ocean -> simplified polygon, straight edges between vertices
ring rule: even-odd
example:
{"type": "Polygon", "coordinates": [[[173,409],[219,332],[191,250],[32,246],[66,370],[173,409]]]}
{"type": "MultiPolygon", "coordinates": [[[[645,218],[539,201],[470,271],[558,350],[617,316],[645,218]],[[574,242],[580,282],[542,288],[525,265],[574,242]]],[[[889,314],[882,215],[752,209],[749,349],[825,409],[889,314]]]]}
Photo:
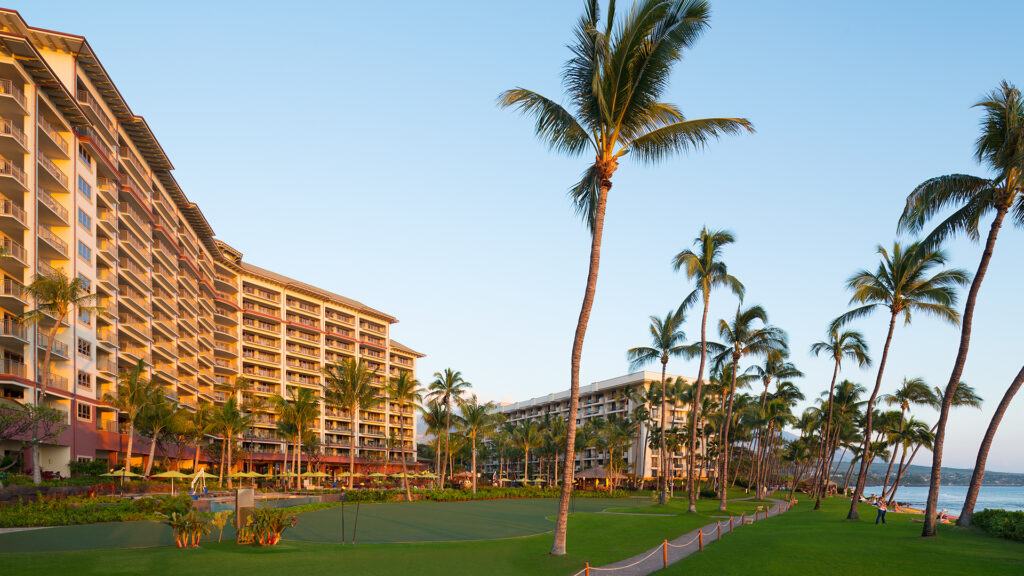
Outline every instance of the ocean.
{"type": "MultiPolygon", "coordinates": [[[[986,508],[1012,510],[1024,510],[1024,486],[982,486],[975,508],[976,512],[986,508]]],[[[958,515],[962,509],[968,486],[941,486],[939,491],[938,510],[944,510],[953,515],[958,515]]],[[[900,486],[897,491],[896,500],[900,502],[910,503],[912,507],[923,509],[927,498],[928,486],[900,486]]],[[[881,494],[882,486],[870,486],[865,488],[864,495],[881,494]]]]}

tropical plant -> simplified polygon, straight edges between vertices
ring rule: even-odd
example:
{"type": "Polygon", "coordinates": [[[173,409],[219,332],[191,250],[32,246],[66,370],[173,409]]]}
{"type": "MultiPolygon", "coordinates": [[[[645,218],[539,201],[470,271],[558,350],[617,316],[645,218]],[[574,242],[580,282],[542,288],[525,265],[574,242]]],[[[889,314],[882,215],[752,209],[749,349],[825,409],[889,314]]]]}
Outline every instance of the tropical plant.
{"type": "Polygon", "coordinates": [[[176,403],[169,401],[163,393],[156,393],[151,396],[149,403],[145,405],[140,415],[139,428],[144,434],[150,438],[150,451],[143,475],[148,477],[151,473],[158,443],[165,432],[174,432],[180,425],[185,410],[176,403]]]}
{"type": "Polygon", "coordinates": [[[234,512],[230,510],[222,510],[214,513],[213,514],[210,521],[211,528],[215,528],[218,529],[218,543],[222,541],[223,531],[224,528],[227,524],[228,519],[232,516],[234,512]]]}
{"type": "MultiPolygon", "coordinates": [[[[33,388],[33,404],[40,405],[45,396],[45,387],[51,385],[50,378],[53,348],[59,332],[68,319],[76,313],[81,314],[101,313],[105,308],[95,305],[97,294],[89,292],[89,283],[81,277],[69,278],[63,270],[57,269],[49,275],[39,275],[26,287],[26,292],[35,304],[35,308],[27,311],[19,316],[19,322],[40,326],[45,322],[52,322],[45,337],[46,346],[39,377],[33,388]]],[[[38,436],[38,431],[34,429],[29,442],[31,446],[33,465],[33,482],[37,485],[42,483],[40,446],[42,442],[38,436]]],[[[74,411],[77,400],[72,399],[71,411],[74,411]]]]}
{"type": "Polygon", "coordinates": [[[811,345],[810,352],[816,356],[826,355],[834,361],[833,375],[831,379],[827,402],[828,406],[820,453],[819,482],[815,489],[816,497],[814,509],[819,510],[821,506],[821,496],[827,485],[830,470],[834,457],[831,447],[833,412],[833,404],[836,381],[840,371],[843,360],[850,360],[857,363],[858,367],[864,368],[870,366],[869,346],[861,333],[854,330],[843,330],[834,325],[829,327],[826,339],[811,345]]]}
{"type": "MultiPolygon", "coordinates": [[[[390,379],[386,392],[389,401],[395,403],[402,409],[418,407],[422,401],[422,393],[419,381],[409,371],[402,371],[399,375],[390,379]]],[[[400,445],[402,454],[403,485],[407,501],[411,501],[411,492],[408,482],[407,458],[403,440],[400,445]]]]}
{"type": "MultiPolygon", "coordinates": [[[[596,157],[570,192],[573,203],[591,231],[590,262],[586,287],[571,354],[571,376],[567,439],[574,439],[578,407],[579,373],[584,338],[596,290],[606,205],[619,159],[628,154],[645,163],[657,163],[675,154],[703,148],[710,140],[722,135],[754,130],[746,119],[720,118],[686,120],[675,105],[660,102],[673,66],[708,27],[710,7],[704,0],[650,0],[637,3],[616,25],[614,3],[610,1],[606,20],[602,24],[598,0],[587,0],[583,16],[576,27],[571,59],[566,63],[563,80],[573,111],[533,91],[517,88],[500,94],[499,106],[511,107],[536,120],[535,134],[554,150],[575,157],[591,151],[596,157]]],[[[573,467],[566,466],[551,554],[564,556],[568,509],[573,481],[573,467]]],[[[567,441],[567,462],[574,459],[573,444],[567,441]]]]}
{"type": "MultiPolygon", "coordinates": [[[[760,408],[764,412],[768,400],[770,384],[774,382],[781,386],[783,380],[803,377],[803,373],[792,363],[788,361],[787,355],[780,351],[773,351],[766,355],[761,365],[754,365],[750,367],[749,372],[762,380],[764,388],[761,395],[760,408]]],[[[771,442],[766,441],[765,436],[770,434],[770,430],[762,428],[755,431],[758,449],[758,453],[755,462],[756,467],[754,473],[756,485],[756,495],[759,499],[764,497],[764,484],[761,480],[767,467],[767,458],[772,455],[767,448],[771,442]]],[[[795,389],[792,383],[786,382],[790,387],[785,389],[788,393],[795,389]]],[[[770,419],[765,421],[769,428],[772,424],[770,419]]]]}
{"type": "Polygon", "coordinates": [[[227,476],[228,488],[232,488],[232,479],[230,475],[235,438],[250,428],[253,421],[253,416],[241,410],[235,397],[229,397],[223,404],[219,405],[213,415],[211,428],[222,437],[221,458],[222,464],[219,471],[219,483],[223,484],[224,477],[227,476]]]}
{"type": "Polygon", "coordinates": [[[493,402],[488,402],[481,404],[476,396],[472,396],[460,406],[461,413],[460,426],[463,435],[470,440],[471,446],[472,491],[475,495],[477,488],[477,451],[478,441],[492,433],[495,428],[496,421],[492,414],[498,406],[493,402]]]}
{"type": "MultiPolygon", "coordinates": [[[[0,445],[4,445],[10,442],[18,442],[24,447],[26,437],[31,438],[41,443],[48,443],[58,438],[68,426],[65,414],[57,409],[29,404],[23,404],[0,398],[0,445]]],[[[2,481],[6,476],[5,471],[19,462],[17,458],[10,458],[10,462],[3,464],[4,459],[0,457],[0,488],[4,488],[2,481]]]]}
{"type": "Polygon", "coordinates": [[[924,241],[927,246],[939,246],[945,239],[964,234],[974,241],[981,239],[980,220],[990,215],[994,216],[989,228],[982,256],[967,296],[961,326],[961,336],[956,358],[942,400],[933,452],[932,467],[922,535],[927,537],[936,536],[936,512],[946,425],[956,388],[962,375],[968,353],[976,300],[991,260],[999,231],[1008,215],[1017,227],[1024,226],[1024,100],[1019,90],[1004,80],[1000,86],[974,105],[984,111],[981,133],[975,143],[975,158],[993,172],[992,179],[958,173],[929,179],[915,188],[908,196],[905,208],[899,222],[900,229],[912,232],[920,232],[932,218],[952,208],[953,213],[940,222],[924,241]]]}
{"type": "Polygon", "coordinates": [[[187,418],[185,423],[184,432],[185,436],[192,442],[194,450],[193,457],[193,464],[192,468],[193,472],[198,471],[198,463],[200,458],[201,446],[207,435],[212,433],[212,427],[213,417],[216,407],[211,404],[201,404],[196,411],[190,413],[187,418]]]}
{"type": "Polygon", "coordinates": [[[125,415],[128,421],[128,427],[126,455],[124,469],[130,471],[136,423],[141,413],[151,402],[153,397],[159,393],[157,388],[147,377],[144,361],[140,359],[134,368],[129,372],[121,374],[118,378],[116,396],[108,393],[104,395],[104,402],[125,415]]]}
{"type": "Polygon", "coordinates": [[[238,539],[239,543],[253,542],[259,546],[274,546],[279,543],[283,532],[288,528],[293,527],[297,524],[297,514],[287,509],[279,508],[253,508],[244,526],[239,530],[238,539]]]}
{"type": "Polygon", "coordinates": [[[460,407],[464,404],[465,400],[464,394],[472,387],[471,383],[465,381],[460,371],[447,368],[442,372],[434,372],[434,379],[428,387],[429,392],[428,399],[443,405],[445,409],[445,445],[446,455],[443,461],[439,480],[440,486],[443,488],[448,469],[448,465],[451,458],[451,422],[453,403],[460,407]]]}
{"type": "Polygon", "coordinates": [[[524,451],[523,464],[523,482],[529,480],[528,471],[529,459],[530,451],[536,449],[542,444],[543,438],[543,432],[538,424],[536,420],[525,420],[516,425],[514,430],[513,441],[516,447],[524,451]]]}
{"type": "Polygon", "coordinates": [[[875,271],[860,270],[848,279],[847,286],[853,293],[850,303],[860,305],[834,320],[832,327],[838,328],[855,319],[866,317],[882,306],[889,311],[890,321],[874,387],[867,403],[863,440],[866,456],[861,459],[860,471],[847,519],[858,519],[858,505],[867,477],[867,467],[870,460],[870,448],[874,405],[879,393],[897,319],[902,316],[908,326],[914,313],[930,315],[955,325],[960,319],[955,307],[957,300],[956,288],[969,282],[967,273],[959,269],[950,269],[933,272],[936,267],[944,266],[947,261],[946,252],[916,242],[906,247],[896,242],[890,251],[881,246],[876,247],[881,260],[875,271]]]}
{"type": "Polygon", "coordinates": [[[348,490],[353,490],[355,469],[355,458],[359,440],[360,410],[377,407],[386,397],[372,383],[376,370],[372,370],[359,359],[345,359],[339,364],[329,364],[323,371],[325,378],[325,397],[328,402],[341,407],[350,413],[353,439],[349,450],[350,460],[348,482],[348,490]]]}
{"type": "Polygon", "coordinates": [[[166,518],[165,522],[172,530],[175,541],[178,548],[199,547],[201,537],[207,534],[211,531],[211,525],[209,521],[194,510],[191,510],[186,513],[173,512],[166,518]]]}
{"type": "MultiPolygon", "coordinates": [[[[734,317],[730,323],[724,319],[719,321],[719,333],[723,349],[716,360],[720,365],[730,361],[732,365],[728,405],[722,437],[723,453],[721,470],[723,480],[728,478],[730,431],[739,364],[742,359],[750,356],[761,357],[774,353],[781,353],[788,350],[787,339],[784,331],[768,324],[767,314],[761,306],[753,306],[746,309],[738,306],[734,317]]],[[[726,489],[721,489],[719,510],[726,510],[726,489]]]]}
{"type": "Polygon", "coordinates": [[[433,436],[434,440],[434,474],[439,476],[440,470],[440,460],[442,452],[441,447],[441,439],[444,437],[445,425],[449,419],[447,413],[446,407],[439,402],[435,401],[429,401],[421,409],[421,413],[427,429],[427,434],[433,436]]]}
{"type": "Polygon", "coordinates": [[[731,232],[720,230],[709,230],[705,226],[693,241],[694,249],[684,249],[673,258],[674,270],[683,270],[689,280],[695,282],[695,288],[683,302],[684,308],[700,298],[703,303],[701,325],[700,362],[691,407],[689,449],[687,457],[688,481],[689,513],[696,513],[696,482],[692,480],[696,454],[697,426],[700,419],[699,409],[701,405],[702,390],[708,350],[707,325],[711,292],[716,288],[727,287],[742,301],[744,294],[744,287],[737,279],[728,273],[728,268],[722,258],[724,247],[735,242],[735,238],[731,232]]]}
{"type": "Polygon", "coordinates": [[[303,440],[308,434],[312,426],[318,422],[320,415],[320,401],[314,391],[307,388],[302,387],[298,388],[289,388],[291,400],[279,395],[274,396],[272,402],[278,415],[279,421],[287,426],[287,431],[293,434],[295,445],[296,470],[294,470],[296,486],[298,488],[302,469],[302,452],[303,440]]]}
{"type": "MultiPolygon", "coordinates": [[[[681,328],[685,318],[684,308],[680,307],[667,313],[664,319],[651,315],[649,330],[651,338],[651,346],[635,347],[628,350],[627,355],[631,371],[653,362],[659,362],[661,367],[661,398],[659,414],[659,430],[667,430],[666,414],[668,410],[666,387],[666,376],[667,366],[670,358],[692,355],[692,349],[684,345],[685,335],[681,328]]],[[[665,435],[662,433],[659,448],[659,463],[663,471],[659,476],[659,504],[667,503],[667,484],[670,471],[668,465],[669,460],[665,442],[665,435]]]]}

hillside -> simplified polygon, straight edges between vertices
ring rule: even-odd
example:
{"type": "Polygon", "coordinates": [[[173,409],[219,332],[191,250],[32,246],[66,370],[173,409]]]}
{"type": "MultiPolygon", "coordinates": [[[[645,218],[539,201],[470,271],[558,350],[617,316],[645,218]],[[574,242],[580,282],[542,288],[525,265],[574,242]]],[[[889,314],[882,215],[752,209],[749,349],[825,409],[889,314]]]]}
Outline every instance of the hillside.
{"type": "MultiPolygon", "coordinates": [[[[986,471],[983,485],[1000,486],[1024,486],[1024,474],[990,471],[986,471]]],[[[909,486],[924,486],[928,484],[931,467],[915,465],[911,465],[906,472],[900,485],[909,486]]],[[[943,467],[942,485],[969,485],[973,470],[969,469],[943,467]]],[[[867,485],[882,485],[888,464],[884,462],[876,462],[870,467],[867,485]]],[[[832,479],[842,486],[849,463],[844,461],[839,467],[839,474],[834,475],[832,479]]],[[[891,479],[895,479],[895,468],[892,473],[891,479]]],[[[852,473],[855,477],[857,471],[856,467],[852,473]]]]}

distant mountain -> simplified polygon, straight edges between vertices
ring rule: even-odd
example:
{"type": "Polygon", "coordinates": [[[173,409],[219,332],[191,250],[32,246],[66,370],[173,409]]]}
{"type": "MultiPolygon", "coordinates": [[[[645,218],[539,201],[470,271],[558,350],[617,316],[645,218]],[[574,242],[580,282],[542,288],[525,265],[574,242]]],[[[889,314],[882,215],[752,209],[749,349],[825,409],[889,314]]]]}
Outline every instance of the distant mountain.
{"type": "MultiPolygon", "coordinates": [[[[984,478],[983,485],[990,486],[1024,486],[1024,474],[986,471],[984,478]]],[[[929,482],[931,468],[927,466],[910,465],[904,475],[900,485],[907,486],[926,486],[929,482]]],[[[942,474],[942,485],[957,486],[964,486],[969,485],[973,470],[943,467],[942,474]]],[[[876,462],[871,465],[868,473],[867,486],[883,485],[888,462],[876,462]]],[[[838,473],[831,479],[842,486],[849,465],[848,461],[840,464],[838,473]]],[[[890,483],[895,480],[897,462],[894,466],[890,479],[890,483]]],[[[851,478],[855,477],[858,471],[856,465],[851,478]]]]}

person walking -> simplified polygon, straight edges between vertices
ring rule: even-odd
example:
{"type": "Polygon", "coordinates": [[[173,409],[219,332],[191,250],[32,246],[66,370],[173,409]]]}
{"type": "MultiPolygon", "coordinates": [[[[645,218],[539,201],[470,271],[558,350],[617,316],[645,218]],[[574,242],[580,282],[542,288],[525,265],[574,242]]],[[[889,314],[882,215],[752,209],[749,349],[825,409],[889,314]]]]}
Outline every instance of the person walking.
{"type": "Polygon", "coordinates": [[[877,525],[880,521],[882,524],[886,524],[885,515],[886,517],[887,508],[884,502],[880,502],[878,506],[878,511],[875,524],[877,525]]]}

